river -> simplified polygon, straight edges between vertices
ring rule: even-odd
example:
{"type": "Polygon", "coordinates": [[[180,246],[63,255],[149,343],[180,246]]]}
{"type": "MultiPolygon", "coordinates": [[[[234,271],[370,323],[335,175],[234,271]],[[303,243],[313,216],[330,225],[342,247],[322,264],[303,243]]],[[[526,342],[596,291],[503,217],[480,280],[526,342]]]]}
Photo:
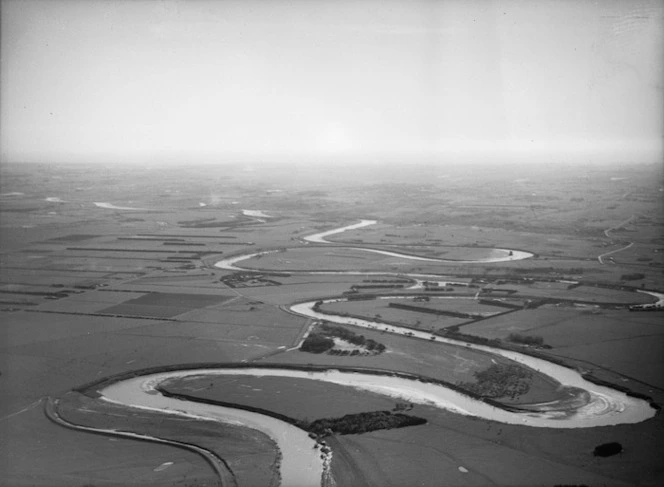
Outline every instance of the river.
{"type": "MultiPolygon", "coordinates": [[[[522,364],[550,377],[563,385],[583,389],[587,399],[575,409],[555,409],[555,403],[539,411],[515,412],[496,407],[439,384],[422,382],[417,379],[334,369],[307,371],[285,368],[259,368],[253,367],[183,370],[152,374],[115,382],[99,391],[103,400],[134,407],[194,418],[238,424],[257,429],[267,434],[278,444],[282,457],[280,468],[282,486],[320,486],[331,460],[330,454],[322,455],[306,432],[286,422],[264,415],[237,409],[181,400],[162,396],[156,388],[163,381],[197,375],[228,375],[275,376],[324,381],[378,393],[413,402],[431,405],[456,413],[504,423],[549,428],[580,428],[641,422],[654,416],[655,411],[646,401],[628,396],[622,392],[586,381],[577,371],[534,357],[516,352],[444,338],[429,333],[361,319],[320,313],[314,311],[315,300],[290,306],[291,312],[307,317],[367,328],[466,347],[501,356],[522,364]]],[[[325,237],[348,230],[360,228],[377,222],[363,219],[360,223],[304,237],[308,242],[327,243],[325,237]]],[[[265,251],[225,259],[214,265],[220,269],[245,270],[235,265],[242,261],[277,251],[265,251]]],[[[304,274],[386,275],[390,272],[337,272],[303,271],[304,274]]],[[[505,261],[533,256],[525,252],[496,249],[512,255],[502,255],[505,261]]],[[[368,249],[361,249],[403,258],[422,260],[435,260],[391,252],[368,249]]],[[[421,278],[429,275],[399,273],[403,277],[421,278]]],[[[475,262],[497,262],[503,260],[484,260],[475,262]]]]}
{"type": "Polygon", "coordinates": [[[378,222],[374,220],[361,220],[360,223],[345,226],[319,233],[303,237],[305,241],[317,243],[331,243],[324,238],[334,234],[341,233],[350,230],[356,229],[375,224],[378,222]]]}
{"type": "MultiPolygon", "coordinates": [[[[587,382],[575,371],[538,359],[522,355],[517,361],[534,368],[565,384],[584,388],[588,393],[588,400],[580,407],[571,411],[548,408],[535,412],[515,412],[502,409],[438,384],[409,378],[336,369],[322,370],[301,370],[285,368],[257,368],[248,367],[192,369],[151,374],[118,381],[100,390],[101,399],[121,405],[194,419],[224,422],[256,429],[266,434],[274,440],[281,452],[280,475],[283,486],[320,486],[324,477],[328,476],[332,453],[322,454],[316,447],[316,442],[304,431],[284,421],[265,415],[239,409],[183,400],[164,396],[156,388],[164,381],[195,376],[236,375],[258,377],[285,377],[328,382],[385,395],[401,400],[433,406],[459,414],[478,417],[503,423],[552,428],[579,428],[641,422],[655,415],[655,411],[645,401],[627,396],[617,391],[587,382]]],[[[472,347],[516,359],[516,353],[504,354],[499,350],[473,345],[472,347]]]]}
{"type": "MultiPolygon", "coordinates": [[[[305,431],[280,420],[268,416],[239,409],[182,400],[161,395],[155,388],[163,381],[175,378],[182,378],[194,375],[232,375],[240,372],[234,369],[197,369],[153,374],[120,381],[112,384],[100,391],[103,400],[132,407],[191,418],[224,422],[256,429],[270,436],[277,444],[281,454],[280,473],[282,485],[289,486],[320,486],[326,462],[320,458],[321,452],[313,446],[317,445],[305,431]]],[[[257,375],[248,368],[242,375],[257,375]]]]}
{"type": "MultiPolygon", "coordinates": [[[[575,370],[535,357],[517,352],[445,338],[428,332],[349,317],[316,312],[313,308],[316,300],[290,306],[291,311],[302,316],[371,329],[459,346],[498,355],[526,366],[553,379],[562,385],[582,389],[588,393],[588,399],[583,406],[572,412],[566,407],[560,411],[547,411],[543,417],[540,413],[509,413],[505,416],[506,411],[494,408],[489,415],[484,403],[462,395],[463,408],[467,414],[491,420],[510,423],[521,423],[536,427],[579,428],[641,422],[655,415],[655,411],[646,401],[631,397],[622,392],[595,384],[583,378],[581,374],[575,370]],[[509,419],[519,416],[519,421],[509,419]]],[[[345,299],[332,299],[323,301],[323,303],[346,301],[345,299]]]]}

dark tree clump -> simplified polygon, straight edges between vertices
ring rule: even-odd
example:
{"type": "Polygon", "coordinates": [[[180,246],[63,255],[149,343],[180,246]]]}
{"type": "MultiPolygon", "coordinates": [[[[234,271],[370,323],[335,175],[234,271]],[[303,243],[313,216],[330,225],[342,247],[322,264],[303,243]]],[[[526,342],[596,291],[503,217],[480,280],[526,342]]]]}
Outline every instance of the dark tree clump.
{"type": "Polygon", "coordinates": [[[612,456],[621,453],[623,450],[622,445],[617,442],[610,442],[598,446],[594,449],[593,456],[607,457],[612,456]]]}
{"type": "Polygon", "coordinates": [[[315,334],[310,334],[304,341],[301,346],[301,350],[306,352],[315,353],[323,353],[331,349],[334,345],[334,341],[330,338],[321,335],[315,334]]]}

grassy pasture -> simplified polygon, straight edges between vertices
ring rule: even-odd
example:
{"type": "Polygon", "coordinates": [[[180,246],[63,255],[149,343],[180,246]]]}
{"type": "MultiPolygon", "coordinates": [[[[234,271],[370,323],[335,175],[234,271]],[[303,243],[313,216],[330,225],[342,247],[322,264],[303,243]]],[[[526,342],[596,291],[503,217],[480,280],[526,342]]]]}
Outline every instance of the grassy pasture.
{"type": "Polygon", "coordinates": [[[592,242],[587,239],[553,235],[542,238],[542,234],[531,232],[481,226],[471,226],[455,224],[433,225],[397,225],[391,226],[378,224],[360,229],[347,231],[342,234],[330,236],[328,240],[340,243],[360,240],[365,243],[386,244],[429,246],[445,251],[451,247],[475,245],[508,248],[523,249],[540,254],[554,254],[558,253],[582,257],[596,257],[592,242]]]}
{"type": "Polygon", "coordinates": [[[364,270],[373,269],[385,256],[349,249],[333,249],[318,247],[305,247],[301,248],[289,249],[283,252],[273,253],[243,261],[241,267],[248,268],[279,271],[284,270],[292,270],[296,271],[311,270],[327,271],[334,270],[364,270]]]}
{"type": "Polygon", "coordinates": [[[286,305],[301,300],[309,299],[313,300],[321,296],[335,296],[349,290],[350,285],[342,283],[314,283],[310,284],[302,284],[283,286],[275,286],[255,288],[242,288],[242,295],[260,300],[270,304],[279,305],[286,305]]]}
{"type": "Polygon", "coordinates": [[[152,444],[69,430],[50,422],[45,416],[41,404],[16,417],[4,421],[0,430],[3,440],[0,444],[0,458],[4,459],[1,485],[9,487],[56,487],[92,485],[99,486],[123,485],[157,487],[168,485],[178,485],[174,479],[190,479],[201,486],[216,486],[216,478],[204,460],[196,454],[169,446],[152,444]],[[158,469],[166,464],[167,468],[158,469]]]}
{"type": "Polygon", "coordinates": [[[137,331],[148,336],[159,336],[177,338],[184,340],[209,340],[222,349],[227,342],[256,347],[262,350],[271,350],[280,345],[292,345],[300,335],[302,328],[302,324],[274,317],[271,321],[262,321],[240,320],[233,322],[222,313],[214,314],[210,312],[198,313],[194,312],[189,316],[187,321],[167,324],[147,325],[137,331]]]}
{"type": "Polygon", "coordinates": [[[651,435],[643,439],[639,437],[658,427],[662,419],[654,420],[657,424],[574,430],[545,429],[496,424],[458,415],[432,410],[428,414],[423,405],[412,412],[430,421],[427,425],[399,430],[379,431],[361,435],[338,437],[331,442],[338,462],[336,473],[350,485],[381,485],[397,487],[417,481],[417,485],[438,486],[442,480],[454,486],[501,485],[601,485],[622,486],[638,484],[656,486],[660,479],[657,449],[662,447],[662,439],[651,435]],[[625,445],[626,451],[620,460],[600,461],[591,456],[596,444],[617,439],[625,445]]]}
{"type": "MultiPolygon", "coordinates": [[[[441,273],[450,272],[454,263],[430,262],[391,256],[349,248],[304,247],[300,248],[290,249],[283,252],[273,253],[246,260],[241,263],[243,268],[278,271],[304,271],[308,270],[331,271],[359,271],[416,272],[424,272],[441,273]]],[[[491,249],[466,249],[457,258],[464,259],[479,259],[493,256],[491,249]]],[[[477,263],[470,266],[482,265],[481,263],[477,263]]]]}
{"type": "Polygon", "coordinates": [[[339,417],[344,415],[371,411],[390,410],[396,406],[397,400],[382,395],[355,389],[351,387],[311,380],[280,377],[222,376],[200,376],[169,381],[162,386],[167,391],[196,397],[244,405],[263,409],[295,419],[311,421],[324,418],[339,417]]]}
{"type": "Polygon", "coordinates": [[[168,317],[173,317],[191,310],[221,303],[229,298],[230,296],[201,294],[167,293],[154,293],[141,296],[104,309],[101,311],[108,314],[120,314],[125,315],[148,316],[157,318],[168,317]]]}
{"type": "Polygon", "coordinates": [[[380,300],[373,305],[367,304],[374,301],[367,301],[344,303],[327,303],[322,306],[323,310],[338,313],[347,313],[368,319],[378,319],[397,324],[402,324],[406,326],[428,331],[432,331],[437,330],[443,327],[462,324],[468,321],[468,319],[446,316],[420,313],[389,307],[380,300]],[[362,305],[359,303],[367,303],[362,305]],[[376,315],[380,315],[379,319],[376,315]]]}
{"type": "Polygon", "coordinates": [[[464,326],[462,332],[480,336],[505,339],[510,333],[518,333],[543,337],[545,343],[553,347],[552,354],[587,361],[589,369],[595,366],[603,367],[652,384],[663,388],[662,373],[664,361],[661,351],[664,346],[664,330],[656,313],[635,313],[624,310],[602,310],[598,312],[574,307],[564,307],[546,306],[538,309],[518,311],[504,316],[500,316],[464,326]]]}
{"type": "Polygon", "coordinates": [[[334,313],[348,313],[352,315],[369,319],[383,319],[396,324],[402,324],[425,330],[437,330],[443,327],[464,323],[470,320],[467,319],[433,314],[421,313],[389,307],[389,302],[413,304],[418,306],[428,304],[426,303],[414,303],[409,299],[379,299],[375,300],[352,301],[333,303],[324,303],[321,307],[322,310],[334,313]]]}
{"type": "Polygon", "coordinates": [[[647,294],[636,292],[584,285],[567,290],[568,284],[560,283],[543,283],[523,284],[509,283],[502,285],[491,283],[484,289],[483,294],[498,294],[490,291],[507,290],[514,290],[518,292],[514,296],[521,296],[544,297],[559,298],[565,300],[572,300],[585,301],[600,304],[604,303],[609,304],[627,305],[654,302],[655,298],[647,294]]]}
{"type": "MultiPolygon", "coordinates": [[[[432,342],[425,340],[413,340],[406,337],[394,335],[348,326],[353,331],[386,346],[386,351],[380,354],[371,356],[339,356],[323,354],[311,354],[297,350],[289,351],[269,357],[270,362],[285,363],[295,363],[323,365],[340,365],[366,367],[402,371],[454,383],[465,381],[475,382],[474,373],[485,369],[496,363],[513,363],[508,360],[464,347],[432,342]]],[[[505,398],[500,399],[507,404],[542,402],[566,397],[563,391],[558,390],[558,384],[534,372],[530,391],[514,400],[505,398]]]]}
{"type": "MultiPolygon", "coordinates": [[[[70,393],[63,398],[59,410],[64,418],[77,424],[94,427],[124,429],[131,425],[132,430],[140,433],[197,445],[212,451],[225,460],[237,479],[239,485],[270,485],[276,481],[275,464],[277,460],[276,446],[270,438],[255,430],[234,425],[209,421],[203,422],[193,422],[189,419],[157,414],[147,411],[131,410],[112,404],[93,399],[77,393],[70,393]]],[[[209,465],[196,454],[198,468],[189,472],[190,482],[196,485],[205,485],[216,486],[219,482],[209,465]]],[[[190,453],[178,448],[170,448],[173,456],[190,453]]],[[[171,472],[167,479],[179,478],[179,472],[171,472]]],[[[148,478],[160,475],[149,471],[143,475],[148,478]]],[[[147,463],[143,460],[135,463],[147,463]]],[[[181,485],[187,485],[185,480],[181,485]]]]}

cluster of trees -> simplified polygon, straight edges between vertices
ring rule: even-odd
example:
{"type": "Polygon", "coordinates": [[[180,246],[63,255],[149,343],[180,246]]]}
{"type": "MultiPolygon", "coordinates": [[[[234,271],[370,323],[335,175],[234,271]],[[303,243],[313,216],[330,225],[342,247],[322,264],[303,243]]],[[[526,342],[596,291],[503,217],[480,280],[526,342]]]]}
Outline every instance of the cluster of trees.
{"type": "Polygon", "coordinates": [[[359,434],[378,430],[391,429],[423,424],[427,423],[426,419],[388,411],[376,411],[353,414],[349,414],[339,418],[327,418],[316,420],[312,422],[300,422],[298,426],[320,437],[329,436],[333,434],[359,434]]]}
{"type": "Polygon", "coordinates": [[[330,338],[327,337],[320,334],[312,333],[305,339],[300,348],[303,351],[311,353],[323,353],[333,348],[334,346],[334,341],[330,338]]]}
{"type": "Polygon", "coordinates": [[[484,397],[494,398],[509,397],[513,399],[520,395],[528,392],[530,387],[531,372],[524,368],[513,364],[494,364],[484,370],[480,371],[474,373],[476,383],[466,382],[457,382],[458,386],[468,391],[484,397]]]}
{"type": "Polygon", "coordinates": [[[508,337],[508,341],[515,343],[526,345],[539,347],[544,348],[550,348],[550,346],[546,346],[542,337],[541,336],[523,335],[515,333],[511,333],[508,337]]]}
{"type": "Polygon", "coordinates": [[[386,348],[383,344],[379,343],[372,339],[366,339],[363,335],[359,335],[343,327],[325,323],[320,326],[321,332],[328,336],[337,337],[357,346],[361,346],[370,351],[377,353],[382,353],[386,348]]]}
{"type": "Polygon", "coordinates": [[[329,353],[335,355],[349,355],[353,356],[367,353],[373,355],[381,353],[387,348],[384,345],[373,340],[366,338],[340,326],[325,324],[319,325],[318,331],[312,333],[305,339],[300,348],[303,351],[311,353],[329,353]],[[363,348],[366,352],[358,350],[334,350],[335,343],[332,337],[339,338],[352,344],[363,348]]]}
{"type": "Polygon", "coordinates": [[[352,290],[343,293],[346,298],[350,301],[367,300],[375,300],[378,296],[374,294],[360,293],[359,292],[358,294],[356,290],[352,290]]]}
{"type": "Polygon", "coordinates": [[[605,443],[597,446],[594,450],[593,455],[596,456],[606,457],[615,455],[620,453],[624,450],[621,444],[617,442],[608,442],[610,443],[605,443]]]}
{"type": "Polygon", "coordinates": [[[369,355],[376,354],[369,351],[356,349],[350,350],[331,349],[327,353],[331,355],[346,356],[369,355]]]}

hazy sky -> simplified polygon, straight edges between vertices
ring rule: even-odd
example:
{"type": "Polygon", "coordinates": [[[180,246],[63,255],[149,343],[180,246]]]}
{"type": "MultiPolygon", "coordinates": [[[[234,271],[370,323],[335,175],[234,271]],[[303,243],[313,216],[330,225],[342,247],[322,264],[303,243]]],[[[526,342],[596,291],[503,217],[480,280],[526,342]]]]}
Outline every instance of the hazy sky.
{"type": "Polygon", "coordinates": [[[407,161],[428,157],[456,161],[492,160],[575,161],[613,160],[651,162],[661,160],[664,110],[662,91],[664,2],[643,0],[471,1],[356,1],[53,0],[2,0],[1,78],[1,144],[3,161],[133,161],[184,160],[225,161],[241,155],[263,158],[331,159],[397,157],[407,161]]]}

